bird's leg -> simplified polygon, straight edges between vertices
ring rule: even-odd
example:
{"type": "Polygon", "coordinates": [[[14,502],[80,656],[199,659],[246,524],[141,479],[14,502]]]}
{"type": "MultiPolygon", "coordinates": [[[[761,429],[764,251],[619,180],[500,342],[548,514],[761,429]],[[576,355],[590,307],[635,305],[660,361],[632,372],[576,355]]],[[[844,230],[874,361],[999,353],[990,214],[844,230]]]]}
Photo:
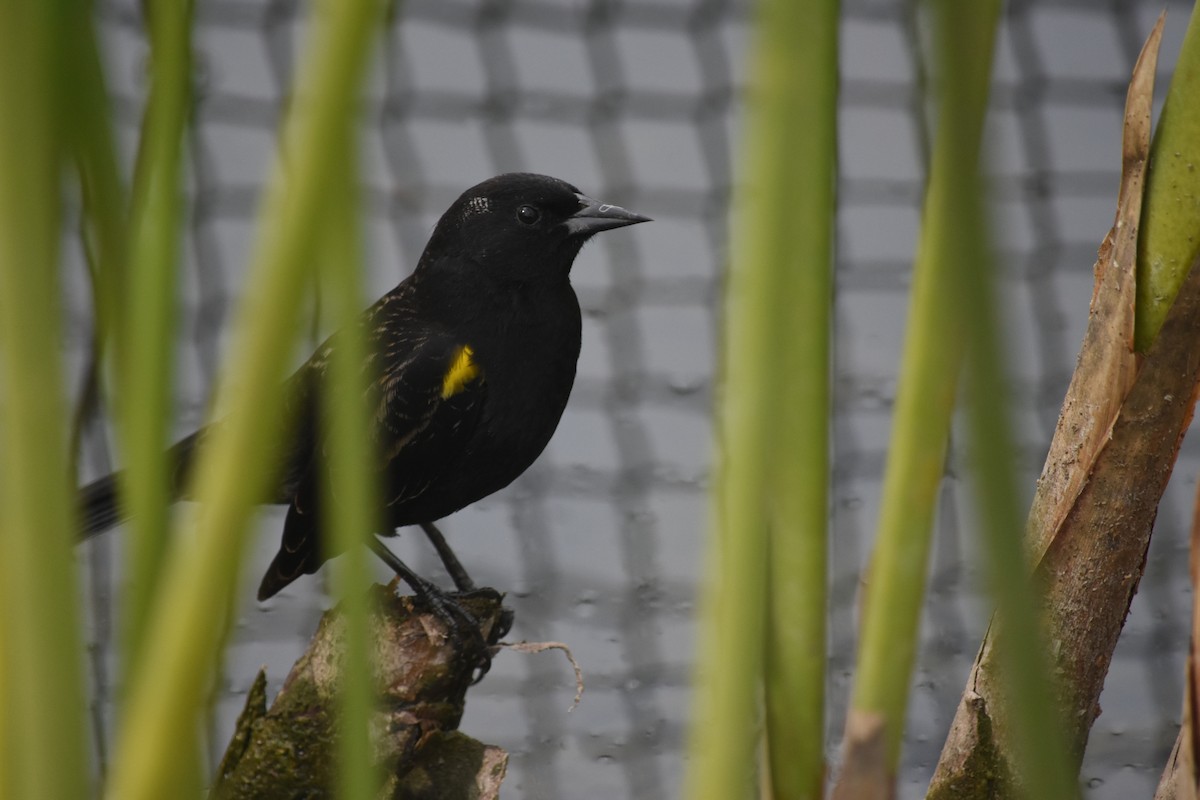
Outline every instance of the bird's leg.
{"type": "Polygon", "coordinates": [[[477,590],[476,585],[467,572],[438,528],[433,523],[427,522],[419,525],[436,551],[459,592],[472,592],[477,590]]]}
{"type": "Polygon", "coordinates": [[[417,598],[427,604],[434,614],[446,624],[457,644],[467,646],[478,655],[479,661],[476,667],[479,671],[473,682],[480,681],[491,667],[491,652],[484,638],[478,621],[457,602],[436,585],[418,575],[374,536],[368,538],[368,546],[381,560],[412,588],[417,598]]]}
{"type": "MultiPolygon", "coordinates": [[[[478,588],[458,559],[441,532],[433,523],[421,523],[421,527],[430,542],[434,547],[455,584],[458,591],[463,594],[483,595],[498,601],[502,599],[501,595],[492,588],[478,588]]],[[[500,616],[493,634],[495,641],[506,635],[511,629],[514,619],[514,615],[511,609],[502,606],[500,616]]]]}

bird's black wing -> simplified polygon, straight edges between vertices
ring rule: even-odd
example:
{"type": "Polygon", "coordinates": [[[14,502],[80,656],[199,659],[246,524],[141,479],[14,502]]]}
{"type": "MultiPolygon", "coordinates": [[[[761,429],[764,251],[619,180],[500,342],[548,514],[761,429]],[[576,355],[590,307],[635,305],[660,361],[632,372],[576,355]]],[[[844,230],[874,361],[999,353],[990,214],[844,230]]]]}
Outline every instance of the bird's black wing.
{"type": "MultiPolygon", "coordinates": [[[[445,331],[422,324],[402,313],[381,314],[375,308],[365,321],[369,353],[366,397],[380,474],[381,501],[386,510],[419,498],[455,459],[477,423],[486,393],[486,381],[469,345],[445,331]]],[[[321,512],[319,503],[329,479],[328,438],[318,432],[309,463],[294,488],[279,551],[260,584],[259,599],[269,598],[301,574],[313,573],[333,552],[321,536],[321,512]]],[[[314,354],[305,368],[323,375],[337,341],[336,335],[314,354]]],[[[385,510],[381,524],[390,514],[385,510]]]]}
{"type": "MultiPolygon", "coordinates": [[[[302,368],[283,385],[284,401],[282,410],[273,422],[277,427],[268,438],[275,450],[270,468],[276,471],[277,477],[258,502],[280,504],[289,504],[311,461],[311,453],[314,446],[316,375],[311,369],[302,368]]],[[[101,533],[122,522],[126,517],[118,495],[123,474],[115,471],[78,489],[80,516],[79,539],[86,539],[101,533]]],[[[191,475],[197,452],[219,422],[204,427],[176,443],[167,452],[168,490],[171,501],[195,499],[190,495],[191,475]]]]}

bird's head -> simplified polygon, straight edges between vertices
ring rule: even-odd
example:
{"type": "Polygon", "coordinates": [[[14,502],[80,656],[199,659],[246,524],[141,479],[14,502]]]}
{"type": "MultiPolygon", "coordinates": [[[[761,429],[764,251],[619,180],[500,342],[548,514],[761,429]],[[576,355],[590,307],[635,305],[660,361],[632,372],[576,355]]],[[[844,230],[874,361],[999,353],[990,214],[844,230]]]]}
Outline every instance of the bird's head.
{"type": "Polygon", "coordinates": [[[535,280],[540,277],[565,278],[583,243],[598,232],[643,222],[650,219],[615,205],[595,201],[564,181],[547,176],[525,173],[508,173],[486,180],[463,193],[441,217],[429,242],[423,259],[433,263],[444,258],[462,259],[481,266],[499,280],[535,280]]]}

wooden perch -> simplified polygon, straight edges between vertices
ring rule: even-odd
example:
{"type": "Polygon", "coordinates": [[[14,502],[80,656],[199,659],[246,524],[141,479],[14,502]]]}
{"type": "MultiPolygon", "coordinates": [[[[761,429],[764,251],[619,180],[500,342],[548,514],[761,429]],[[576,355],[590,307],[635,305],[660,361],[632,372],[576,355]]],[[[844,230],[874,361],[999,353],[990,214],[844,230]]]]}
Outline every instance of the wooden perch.
{"type": "MultiPolygon", "coordinates": [[[[380,698],[371,726],[374,757],[386,776],[380,798],[411,800],[422,798],[496,798],[507,766],[507,753],[456,732],[474,672],[473,661],[454,640],[446,636],[446,625],[428,610],[382,586],[374,586],[372,602],[373,655],[380,698]]],[[[220,765],[212,798],[329,797],[336,765],[337,712],[345,625],[338,607],[324,614],[308,649],[296,663],[269,711],[266,704],[266,676],[260,672],[251,690],[233,736],[220,765]]],[[[506,631],[508,619],[499,599],[481,595],[462,599],[462,605],[480,620],[485,640],[491,645],[506,631]]]]}

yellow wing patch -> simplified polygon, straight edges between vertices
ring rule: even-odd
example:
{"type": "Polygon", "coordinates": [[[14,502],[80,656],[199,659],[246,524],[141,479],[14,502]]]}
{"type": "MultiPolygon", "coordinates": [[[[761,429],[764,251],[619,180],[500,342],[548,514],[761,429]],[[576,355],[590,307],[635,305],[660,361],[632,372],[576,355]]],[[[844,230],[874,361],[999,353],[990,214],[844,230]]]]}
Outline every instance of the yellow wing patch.
{"type": "Polygon", "coordinates": [[[475,379],[480,373],[480,368],[472,359],[473,351],[471,347],[464,345],[459,348],[455,357],[443,378],[441,397],[447,399],[463,391],[469,383],[475,379]]]}

